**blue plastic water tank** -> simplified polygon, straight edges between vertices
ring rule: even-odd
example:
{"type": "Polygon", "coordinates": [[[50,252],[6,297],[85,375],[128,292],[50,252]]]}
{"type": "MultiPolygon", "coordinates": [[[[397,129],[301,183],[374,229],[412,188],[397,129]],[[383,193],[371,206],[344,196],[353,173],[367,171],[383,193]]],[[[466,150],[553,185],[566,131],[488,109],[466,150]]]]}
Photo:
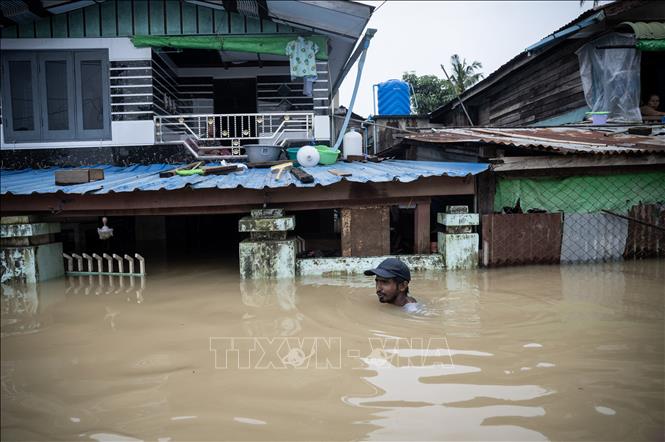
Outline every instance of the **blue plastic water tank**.
{"type": "Polygon", "coordinates": [[[400,80],[393,79],[382,83],[378,84],[377,98],[378,102],[378,115],[411,115],[410,100],[410,88],[408,83],[400,80]]]}

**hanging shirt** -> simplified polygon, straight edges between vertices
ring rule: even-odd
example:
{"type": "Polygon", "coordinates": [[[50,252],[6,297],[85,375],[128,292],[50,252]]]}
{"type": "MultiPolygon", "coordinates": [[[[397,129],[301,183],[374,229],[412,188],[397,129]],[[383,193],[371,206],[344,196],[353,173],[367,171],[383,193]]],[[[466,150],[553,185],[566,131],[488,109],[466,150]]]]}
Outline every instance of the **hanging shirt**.
{"type": "Polygon", "coordinates": [[[289,42],[286,47],[286,55],[289,56],[291,78],[316,77],[316,54],[319,50],[318,46],[314,41],[306,40],[302,37],[298,37],[297,39],[289,42]]]}

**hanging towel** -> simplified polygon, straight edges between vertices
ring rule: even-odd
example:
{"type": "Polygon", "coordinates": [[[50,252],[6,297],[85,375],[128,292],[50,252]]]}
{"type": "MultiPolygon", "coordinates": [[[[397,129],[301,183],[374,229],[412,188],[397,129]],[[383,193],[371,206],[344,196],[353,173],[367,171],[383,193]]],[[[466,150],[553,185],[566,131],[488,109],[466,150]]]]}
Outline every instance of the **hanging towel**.
{"type": "Polygon", "coordinates": [[[285,54],[289,56],[291,77],[292,79],[312,76],[316,77],[316,54],[319,50],[319,46],[311,40],[305,40],[302,36],[296,39],[287,43],[285,54]]]}
{"type": "Polygon", "coordinates": [[[307,76],[303,78],[303,95],[311,97],[312,95],[313,85],[316,80],[317,80],[317,76],[315,75],[313,76],[307,76]]]}

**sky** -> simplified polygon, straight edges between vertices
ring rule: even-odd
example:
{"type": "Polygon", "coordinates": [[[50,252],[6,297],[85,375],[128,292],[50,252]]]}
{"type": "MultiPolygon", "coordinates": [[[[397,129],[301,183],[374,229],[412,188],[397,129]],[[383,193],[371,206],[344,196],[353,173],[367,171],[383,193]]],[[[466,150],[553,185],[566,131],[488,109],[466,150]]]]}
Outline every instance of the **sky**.
{"type": "MultiPolygon", "coordinates": [[[[404,71],[414,71],[419,75],[434,75],[444,77],[440,64],[444,64],[449,74],[450,56],[456,53],[469,62],[478,61],[483,65],[481,72],[488,75],[527,47],[548,35],[592,7],[593,1],[586,1],[582,7],[578,0],[563,1],[406,1],[389,0],[375,11],[367,27],[377,29],[368,51],[354,108],[354,112],[365,117],[373,113],[372,85],[394,78],[399,79],[404,71]]],[[[340,87],[340,105],[349,106],[357,73],[357,62],[340,87]]],[[[363,1],[374,6],[381,6],[381,1],[363,1]]]]}

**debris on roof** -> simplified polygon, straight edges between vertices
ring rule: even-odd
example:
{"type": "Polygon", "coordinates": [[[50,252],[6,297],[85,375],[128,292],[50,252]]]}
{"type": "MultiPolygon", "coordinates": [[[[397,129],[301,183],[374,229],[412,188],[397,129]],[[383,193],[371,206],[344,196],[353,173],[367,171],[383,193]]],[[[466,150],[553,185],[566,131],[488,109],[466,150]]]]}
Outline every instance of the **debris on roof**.
{"type": "Polygon", "coordinates": [[[657,126],[652,128],[652,135],[636,135],[629,133],[629,127],[580,128],[564,127],[538,128],[482,128],[478,127],[439,129],[432,132],[406,136],[403,140],[435,144],[474,143],[492,144],[516,147],[537,151],[551,152],[564,154],[626,155],[665,154],[665,126],[657,126]]]}
{"type": "Polygon", "coordinates": [[[70,194],[99,194],[140,191],[174,190],[183,188],[200,189],[233,189],[237,188],[256,189],[288,187],[300,188],[305,187],[328,186],[344,180],[361,183],[374,182],[411,182],[424,177],[440,176],[463,177],[481,173],[489,168],[489,164],[469,163],[387,160],[378,163],[341,162],[328,166],[301,168],[313,177],[313,182],[307,183],[302,182],[292,174],[284,174],[277,180],[269,169],[249,169],[225,175],[204,175],[176,176],[164,178],[160,177],[160,173],[173,169],[175,165],[167,164],[138,165],[127,167],[120,167],[105,165],[94,167],[104,171],[104,180],[68,186],[56,186],[55,181],[55,172],[63,170],[73,170],[58,168],[11,170],[0,170],[0,194],[28,195],[33,194],[47,194],[59,192],[70,194]],[[342,176],[329,173],[331,169],[341,172],[342,176]]]}

